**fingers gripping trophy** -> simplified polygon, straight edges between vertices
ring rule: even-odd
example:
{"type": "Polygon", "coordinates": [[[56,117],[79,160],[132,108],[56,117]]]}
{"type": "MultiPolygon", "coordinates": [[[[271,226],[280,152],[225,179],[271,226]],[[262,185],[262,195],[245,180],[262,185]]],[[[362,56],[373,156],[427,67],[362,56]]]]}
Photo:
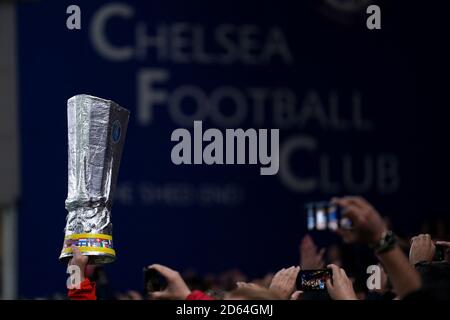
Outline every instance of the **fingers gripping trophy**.
{"type": "Polygon", "coordinates": [[[73,255],[71,245],[77,246],[82,254],[89,256],[90,264],[104,264],[114,261],[116,256],[112,239],[111,209],[129,117],[128,110],[111,101],[87,95],[76,95],[68,100],[67,114],[68,120],[68,194],[65,204],[67,211],[64,245],[60,256],[60,260],[68,261],[73,255]]]}

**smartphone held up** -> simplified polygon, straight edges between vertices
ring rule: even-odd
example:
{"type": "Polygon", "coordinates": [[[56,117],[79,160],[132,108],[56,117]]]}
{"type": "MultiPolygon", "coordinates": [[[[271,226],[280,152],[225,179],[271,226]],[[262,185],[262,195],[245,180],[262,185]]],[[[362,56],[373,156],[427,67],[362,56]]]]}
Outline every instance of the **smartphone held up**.
{"type": "Polygon", "coordinates": [[[326,281],[332,278],[332,271],[329,269],[321,269],[317,270],[302,270],[298,273],[296,284],[297,290],[306,291],[311,291],[326,290],[326,281]]]}
{"type": "Polygon", "coordinates": [[[305,205],[306,209],[307,217],[307,228],[309,231],[316,230],[321,231],[326,230],[335,231],[339,229],[339,228],[348,229],[352,228],[352,224],[351,220],[344,215],[342,208],[332,203],[322,201],[324,202],[310,202],[305,205]]]}

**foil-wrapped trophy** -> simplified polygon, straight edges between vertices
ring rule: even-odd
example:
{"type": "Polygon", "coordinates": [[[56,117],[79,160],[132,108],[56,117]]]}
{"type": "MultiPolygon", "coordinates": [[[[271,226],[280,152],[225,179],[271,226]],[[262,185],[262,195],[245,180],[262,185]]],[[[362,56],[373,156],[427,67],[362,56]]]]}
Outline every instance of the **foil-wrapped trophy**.
{"type": "Polygon", "coordinates": [[[59,260],[66,260],[73,256],[71,246],[76,244],[82,254],[90,257],[90,264],[102,264],[114,261],[116,256],[112,239],[111,207],[129,118],[128,110],[111,101],[87,95],[76,95],[68,100],[67,114],[68,119],[68,194],[65,205],[68,212],[66,224],[64,245],[59,260]]]}

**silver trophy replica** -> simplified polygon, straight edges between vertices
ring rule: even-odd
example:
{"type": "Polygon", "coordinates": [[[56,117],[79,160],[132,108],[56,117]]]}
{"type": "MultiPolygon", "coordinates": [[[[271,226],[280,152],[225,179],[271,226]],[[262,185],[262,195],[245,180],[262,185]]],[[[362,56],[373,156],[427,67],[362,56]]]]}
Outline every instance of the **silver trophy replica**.
{"type": "Polygon", "coordinates": [[[104,264],[114,261],[116,256],[112,240],[111,208],[130,112],[111,101],[87,95],[76,95],[68,100],[68,195],[64,206],[68,210],[65,232],[65,241],[59,260],[66,260],[73,256],[71,245],[79,247],[81,253],[90,257],[90,264],[104,264]]]}

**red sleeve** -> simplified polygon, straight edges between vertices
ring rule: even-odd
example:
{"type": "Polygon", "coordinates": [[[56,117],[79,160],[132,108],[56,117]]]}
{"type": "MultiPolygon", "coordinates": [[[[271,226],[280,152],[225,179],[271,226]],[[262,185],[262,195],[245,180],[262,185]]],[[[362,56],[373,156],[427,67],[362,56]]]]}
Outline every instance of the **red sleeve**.
{"type": "Polygon", "coordinates": [[[215,299],[208,295],[198,290],[193,290],[186,298],[186,300],[215,300],[215,299]]]}
{"type": "Polygon", "coordinates": [[[81,283],[79,289],[69,289],[68,294],[69,299],[74,300],[96,300],[96,286],[95,282],[91,282],[88,278],[85,278],[81,283]]]}

